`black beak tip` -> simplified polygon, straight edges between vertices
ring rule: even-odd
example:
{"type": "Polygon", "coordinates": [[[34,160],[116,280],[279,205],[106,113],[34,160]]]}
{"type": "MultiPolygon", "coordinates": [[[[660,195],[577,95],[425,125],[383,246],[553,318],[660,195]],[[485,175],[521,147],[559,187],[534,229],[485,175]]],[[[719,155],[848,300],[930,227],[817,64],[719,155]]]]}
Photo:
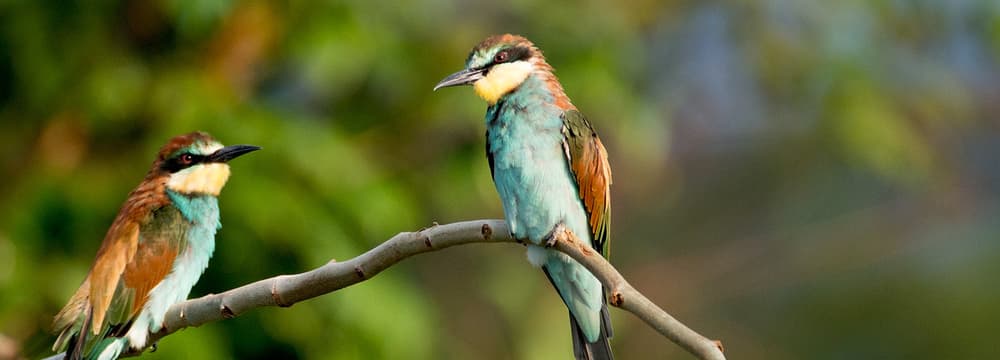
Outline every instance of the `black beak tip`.
{"type": "Polygon", "coordinates": [[[215,152],[212,156],[216,161],[223,162],[227,162],[240,156],[246,154],[250,152],[256,151],[261,149],[261,147],[253,145],[231,145],[223,148],[215,152]]]}

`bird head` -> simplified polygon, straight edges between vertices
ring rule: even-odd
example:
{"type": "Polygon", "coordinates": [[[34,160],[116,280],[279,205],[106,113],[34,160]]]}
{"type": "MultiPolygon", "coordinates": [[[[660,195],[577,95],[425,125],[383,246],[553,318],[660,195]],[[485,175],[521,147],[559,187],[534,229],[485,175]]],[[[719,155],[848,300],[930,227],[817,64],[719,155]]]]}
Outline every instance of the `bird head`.
{"type": "Polygon", "coordinates": [[[227,162],[244,154],[260,149],[259,147],[250,145],[242,145],[224,146],[205,132],[194,132],[172,138],[160,151],[151,171],[151,175],[158,177],[166,177],[166,188],[181,194],[203,194],[217,196],[228,179],[230,172],[227,162]]]}
{"type": "Polygon", "coordinates": [[[465,69],[448,76],[435,86],[434,90],[445,87],[464,85],[472,85],[478,95],[492,105],[496,103],[499,99],[516,89],[531,75],[537,73],[548,75],[558,87],[558,83],[551,74],[553,70],[546,62],[541,52],[534,44],[524,37],[508,34],[492,36],[486,39],[473,48],[466,61],[465,69]]]}

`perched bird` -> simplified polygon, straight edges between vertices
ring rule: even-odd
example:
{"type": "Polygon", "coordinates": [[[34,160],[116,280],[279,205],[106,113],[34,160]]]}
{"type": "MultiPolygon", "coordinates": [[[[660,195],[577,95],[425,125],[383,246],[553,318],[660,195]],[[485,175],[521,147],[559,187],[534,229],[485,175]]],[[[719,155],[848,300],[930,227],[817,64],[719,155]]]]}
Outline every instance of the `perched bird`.
{"type": "Polygon", "coordinates": [[[126,348],[141,349],[145,347],[148,333],[160,331],[169,306],[186,299],[191,289],[205,269],[214,250],[216,231],[221,227],[217,197],[230,175],[228,161],[259,148],[251,145],[223,146],[206,133],[196,132],[173,138],[162,148],[142,182],[131,192],[108,231],[88,275],[68,303],[55,317],[54,328],[59,335],[53,347],[54,352],[66,349],[66,359],[116,359],[126,348]]]}
{"type": "Polygon", "coordinates": [[[609,242],[611,174],[606,151],[590,123],[573,105],[540,50],[524,37],[506,34],[489,37],[473,48],[466,61],[465,69],[446,77],[433,89],[461,85],[472,85],[478,95],[488,103],[486,114],[487,155],[493,179],[503,205],[506,221],[514,238],[528,242],[527,256],[531,263],[542,268],[569,309],[575,354],[580,359],[612,359],[608,338],[612,334],[602,284],[583,266],[563,253],[544,247],[559,226],[564,226],[603,255],[609,242]]]}

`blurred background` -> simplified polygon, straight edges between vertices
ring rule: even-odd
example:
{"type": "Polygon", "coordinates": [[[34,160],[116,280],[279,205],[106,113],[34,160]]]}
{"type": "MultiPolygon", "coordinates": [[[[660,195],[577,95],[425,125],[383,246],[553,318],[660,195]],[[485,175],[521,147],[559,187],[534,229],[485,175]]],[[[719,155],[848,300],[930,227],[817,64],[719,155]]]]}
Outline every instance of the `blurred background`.
{"type": "MultiPolygon", "coordinates": [[[[430,91],[438,80],[461,68],[470,48],[490,34],[510,32],[526,35],[543,49],[575,104],[591,119],[609,150],[614,173],[612,262],[641,291],[695,330],[723,342],[731,359],[1000,358],[996,335],[1000,329],[1000,120],[1000,1],[630,1],[446,1],[409,2],[337,1],[40,1],[0,0],[0,359],[37,358],[51,353],[50,321],[84,278],[100,242],[127,193],[141,180],[159,147],[173,135],[204,129],[226,144],[258,144],[265,149],[238,160],[220,202],[223,222],[214,259],[191,296],[219,292],[270,276],[306,271],[334,259],[349,259],[396,234],[440,223],[503,216],[484,156],[484,104],[468,87],[430,91]]],[[[571,357],[567,313],[541,272],[530,267],[520,246],[470,245],[411,258],[366,282],[286,309],[268,308],[168,336],[147,359],[558,359],[571,357]]],[[[629,314],[613,309],[615,350],[621,359],[691,357],[629,314]]]]}

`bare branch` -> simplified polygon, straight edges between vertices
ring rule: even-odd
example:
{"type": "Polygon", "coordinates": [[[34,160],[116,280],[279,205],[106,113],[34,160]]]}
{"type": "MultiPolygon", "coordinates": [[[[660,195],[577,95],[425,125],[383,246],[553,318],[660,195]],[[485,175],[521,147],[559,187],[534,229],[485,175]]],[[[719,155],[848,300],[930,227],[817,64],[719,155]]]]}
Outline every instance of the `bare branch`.
{"type": "Polygon", "coordinates": [[[585,266],[600,280],[607,290],[608,303],[629,312],[638,317],[669,339],[700,359],[724,360],[723,350],[721,342],[708,339],[689,328],[660,308],[629,284],[616,269],[589,245],[582,242],[567,228],[561,226],[562,232],[554,234],[556,242],[552,247],[570,256],[585,266]]]}
{"type": "MultiPolygon", "coordinates": [[[[238,316],[252,309],[267,306],[288,307],[298,302],[319,296],[370,279],[382,271],[406,258],[422,253],[470,243],[516,243],[503,220],[479,220],[442,225],[437,225],[415,232],[401,233],[358,257],[342,262],[331,262],[311,271],[292,275],[282,275],[259,281],[218,294],[208,295],[176,304],[168,310],[162,331],[150,335],[148,344],[152,344],[163,337],[186,327],[194,327],[211,322],[238,316]]],[[[554,248],[571,256],[592,271],[609,291],[609,303],[632,313],[665,336],[699,358],[716,360],[725,359],[720,344],[703,337],[669,315],[632,287],[615,268],[589,246],[581,242],[567,230],[557,235],[554,248]]],[[[143,350],[128,352],[122,356],[140,355],[143,350]]]]}

